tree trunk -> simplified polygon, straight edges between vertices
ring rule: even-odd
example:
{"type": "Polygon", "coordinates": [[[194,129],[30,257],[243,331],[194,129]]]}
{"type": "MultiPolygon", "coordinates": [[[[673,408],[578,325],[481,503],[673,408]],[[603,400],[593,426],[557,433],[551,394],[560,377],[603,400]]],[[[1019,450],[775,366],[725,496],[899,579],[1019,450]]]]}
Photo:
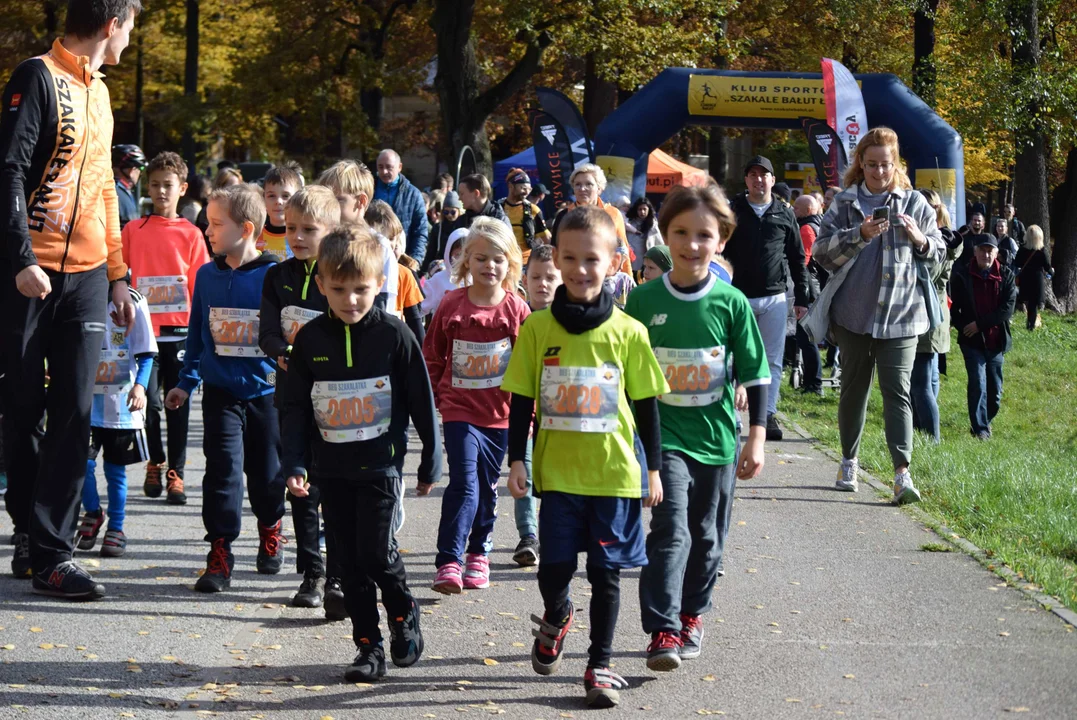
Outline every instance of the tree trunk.
{"type": "Polygon", "coordinates": [[[1060,212],[1055,212],[1058,221],[1056,234],[1057,238],[1051,258],[1055,272],[1053,282],[1054,296],[1062,312],[1077,312],[1077,145],[1068,152],[1066,171],[1066,181],[1058,189],[1058,201],[1055,206],[1060,212]]]}
{"type": "Polygon", "coordinates": [[[841,62],[851,73],[855,73],[859,71],[859,59],[854,44],[847,42],[843,42],[843,52],[841,62]]]}
{"type": "MultiPolygon", "coordinates": [[[[708,141],[708,167],[709,173],[720,185],[725,186],[728,173],[728,137],[725,127],[711,126],[708,141]]],[[[727,69],[729,62],[727,54],[721,49],[728,30],[728,19],[722,18],[717,35],[719,49],[714,58],[715,68],[721,70],[727,69]]]]}
{"type": "Polygon", "coordinates": [[[935,16],[940,0],[925,0],[917,6],[914,16],[914,56],[912,81],[914,92],[928,105],[933,108],[937,105],[935,92],[937,72],[934,55],[935,43],[935,16]]]}
{"type": "MultiPolygon", "coordinates": [[[[1046,244],[1050,244],[1049,194],[1047,184],[1047,143],[1043,126],[1039,102],[1032,97],[1023,103],[1022,116],[1032,119],[1032,124],[1018,133],[1014,182],[1015,186],[1014,203],[1017,216],[1028,225],[1037,224],[1043,229],[1046,244]]],[[[1039,0],[1010,0],[1009,19],[1013,39],[1012,64],[1013,83],[1018,89],[1031,76],[1037,72],[1040,58],[1040,36],[1038,24],[1039,0]]],[[[1017,98],[1026,94],[1019,91],[1017,98]]]]}
{"type": "Polygon", "coordinates": [[[58,20],[59,3],[58,0],[46,0],[43,4],[43,8],[45,16],[45,34],[44,38],[45,46],[44,51],[47,52],[53,41],[59,35],[58,20]]]}
{"type": "Polygon", "coordinates": [[[141,149],[144,145],[145,139],[144,134],[145,130],[144,113],[144,54],[143,31],[140,25],[137,33],[136,46],[135,105],[135,120],[137,143],[141,149]]]}
{"type": "MultiPolygon", "coordinates": [[[[199,0],[186,0],[186,50],[184,74],[184,93],[188,106],[188,110],[192,111],[197,102],[198,90],[199,42],[199,0]]],[[[197,172],[197,145],[191,127],[192,118],[189,118],[182,139],[182,147],[185,161],[191,173],[197,172]]]]}
{"type": "Polygon", "coordinates": [[[618,93],[616,83],[601,78],[596,71],[602,61],[593,51],[586,56],[583,113],[589,134],[593,139],[600,123],[616,108],[618,93]]]}
{"type": "Polygon", "coordinates": [[[438,71],[435,80],[439,98],[442,127],[451,155],[446,162],[454,170],[461,150],[469,145],[475,155],[477,172],[489,175],[492,171],[492,161],[489,141],[485,127],[486,120],[505,102],[525,86],[532,76],[542,68],[541,56],[552,40],[547,32],[517,35],[517,40],[527,45],[524,55],[502,79],[480,92],[478,61],[471,30],[476,0],[437,0],[430,23],[436,35],[438,71]]]}

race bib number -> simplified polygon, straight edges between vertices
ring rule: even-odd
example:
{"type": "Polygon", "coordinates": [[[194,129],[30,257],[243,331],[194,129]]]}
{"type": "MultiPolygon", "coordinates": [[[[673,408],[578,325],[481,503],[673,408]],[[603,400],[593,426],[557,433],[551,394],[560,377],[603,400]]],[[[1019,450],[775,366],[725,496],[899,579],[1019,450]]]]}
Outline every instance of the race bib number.
{"type": "Polygon", "coordinates": [[[486,343],[477,343],[458,340],[453,340],[452,367],[452,387],[468,389],[486,389],[500,386],[512,353],[512,346],[509,338],[498,341],[486,343]]]}
{"type": "Polygon", "coordinates": [[[670,393],[659,396],[659,401],[668,405],[687,407],[702,407],[720,401],[723,396],[726,379],[726,348],[720,347],[697,349],[687,349],[655,348],[654,353],[671,388],[670,393]]]}
{"type": "Polygon", "coordinates": [[[282,333],[285,340],[289,345],[293,344],[297,333],[309,322],[324,313],[320,311],[306,309],[295,306],[286,306],[281,311],[281,323],[282,333]]]}
{"type": "Polygon", "coordinates": [[[244,357],[266,357],[258,345],[259,323],[259,311],[255,309],[241,308],[210,308],[209,318],[211,334],[214,342],[216,354],[221,356],[244,357]]]}
{"type": "Polygon", "coordinates": [[[354,381],[319,381],[314,383],[311,395],[316,424],[323,440],[330,443],[343,443],[370,440],[388,432],[392,413],[392,397],[390,377],[383,377],[354,381]]]}
{"type": "Polygon", "coordinates": [[[122,392],[130,382],[130,355],[127,349],[102,350],[100,356],[95,378],[94,389],[94,394],[107,395],[122,392]]]}
{"type": "Polygon", "coordinates": [[[187,282],[186,276],[159,276],[139,277],[136,289],[146,298],[150,314],[154,314],[178,312],[187,312],[189,308],[187,282]]]}
{"type": "Polygon", "coordinates": [[[608,433],[616,431],[619,426],[618,409],[621,371],[616,368],[588,368],[549,366],[543,368],[540,391],[541,427],[545,429],[581,432],[608,433]]]}

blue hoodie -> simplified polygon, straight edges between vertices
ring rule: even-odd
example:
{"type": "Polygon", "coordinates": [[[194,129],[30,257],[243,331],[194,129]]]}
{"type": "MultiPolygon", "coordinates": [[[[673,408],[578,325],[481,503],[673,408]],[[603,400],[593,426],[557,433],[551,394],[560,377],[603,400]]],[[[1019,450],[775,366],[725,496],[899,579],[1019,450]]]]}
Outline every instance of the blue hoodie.
{"type": "Polygon", "coordinates": [[[236,269],[229,267],[222,256],[201,267],[197,272],[186,343],[186,355],[178,386],[190,395],[201,379],[207,384],[227,391],[238,399],[247,400],[273,393],[277,368],[274,360],[266,358],[258,347],[258,331],[256,314],[260,307],[264,278],[269,268],[276,264],[276,257],[264,252],[259,258],[236,269]],[[219,339],[230,333],[235,343],[218,347],[214,339],[214,328],[219,339]],[[254,310],[255,318],[239,318],[229,321],[226,316],[244,315],[243,310],[254,310]]]}

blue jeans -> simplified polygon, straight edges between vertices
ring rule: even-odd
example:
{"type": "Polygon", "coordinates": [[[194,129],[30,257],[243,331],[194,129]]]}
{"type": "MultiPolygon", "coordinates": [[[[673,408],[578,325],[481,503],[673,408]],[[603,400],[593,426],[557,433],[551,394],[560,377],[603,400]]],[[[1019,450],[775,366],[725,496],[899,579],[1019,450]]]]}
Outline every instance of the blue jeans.
{"type": "Polygon", "coordinates": [[[530,536],[537,536],[538,531],[537,508],[537,502],[533,494],[532,467],[533,438],[529,438],[524,461],[527,473],[527,483],[528,493],[523,497],[515,500],[515,517],[516,525],[520,539],[530,536]]]}
{"type": "Polygon", "coordinates": [[[497,488],[507,447],[508,429],[483,428],[459,421],[453,421],[442,424],[449,467],[449,482],[444,492],[437,545],[438,551],[435,562],[437,567],[453,562],[463,563],[465,550],[469,554],[488,554],[492,548],[492,533],[496,518],[497,488]]]}
{"type": "Polygon", "coordinates": [[[768,389],[767,415],[775,414],[780,394],[788,309],[784,293],[779,295],[749,299],[764,345],[769,367],[771,372],[771,382],[768,389]]]}
{"type": "Polygon", "coordinates": [[[1003,387],[1003,366],[1004,354],[1000,351],[986,351],[970,347],[962,347],[968,378],[967,397],[971,431],[974,435],[983,432],[990,432],[990,426],[1000,407],[1003,387]]]}
{"type": "MultiPolygon", "coordinates": [[[[107,484],[108,506],[108,530],[122,532],[125,518],[125,507],[127,494],[127,480],[124,466],[104,461],[104,472],[107,484]]],[[[101,506],[95,474],[96,461],[93,457],[87,460],[86,475],[82,492],[82,503],[85,510],[91,512],[100,510],[101,506]]]]}
{"type": "Polygon", "coordinates": [[[939,409],[937,401],[940,384],[937,353],[916,353],[911,377],[910,398],[912,405],[914,429],[927,433],[937,443],[941,441],[939,409]]]}
{"type": "Polygon", "coordinates": [[[679,451],[663,451],[662,474],[664,500],[652,509],[650,531],[647,537],[647,565],[643,568],[640,581],[641,618],[644,632],[681,631],[681,615],[700,615],[711,609],[711,598],[721,559],[718,528],[719,518],[731,509],[735,485],[735,465],[716,466],[704,464],[679,451]]]}

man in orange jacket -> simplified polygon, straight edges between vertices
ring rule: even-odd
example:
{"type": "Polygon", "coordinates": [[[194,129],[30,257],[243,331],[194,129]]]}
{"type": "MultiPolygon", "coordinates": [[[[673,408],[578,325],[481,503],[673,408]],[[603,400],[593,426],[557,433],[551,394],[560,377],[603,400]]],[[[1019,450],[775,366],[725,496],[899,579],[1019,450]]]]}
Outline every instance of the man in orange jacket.
{"type": "Polygon", "coordinates": [[[3,304],[2,346],[6,357],[4,434],[9,466],[8,510],[16,529],[12,573],[17,577],[32,577],[34,593],[73,599],[102,598],[105,589],[70,558],[89,445],[91,407],[110,290],[116,324],[127,325],[134,319],[127,266],[123,263],[117,200],[111,172],[112,116],[109,95],[99,68],[118,63],[141,7],[139,0],[69,0],[64,38],[56,40],[46,54],[20,63],[4,91],[0,108],[0,231],[7,249],[0,260],[3,304]]]}

